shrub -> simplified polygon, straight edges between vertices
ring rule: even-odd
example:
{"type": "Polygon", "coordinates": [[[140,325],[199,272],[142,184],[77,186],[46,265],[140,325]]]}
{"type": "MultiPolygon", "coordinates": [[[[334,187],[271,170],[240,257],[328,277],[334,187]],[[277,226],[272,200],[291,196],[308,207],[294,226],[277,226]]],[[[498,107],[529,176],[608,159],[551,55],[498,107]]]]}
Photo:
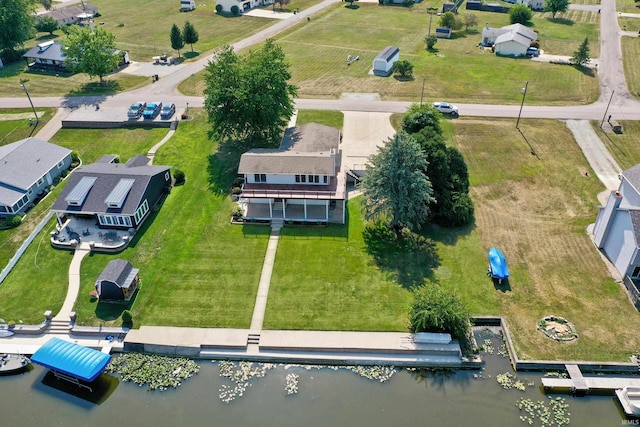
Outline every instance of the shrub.
{"type": "Polygon", "coordinates": [[[532,19],[533,14],[531,10],[526,6],[522,4],[516,4],[511,8],[509,12],[509,16],[511,24],[519,23],[524,25],[532,19]]]}
{"type": "Polygon", "coordinates": [[[132,314],[130,311],[131,310],[124,310],[122,314],[122,318],[123,324],[131,324],[133,319],[132,314]]]}
{"type": "Polygon", "coordinates": [[[78,162],[79,160],[79,153],[76,151],[72,151],[71,156],[72,163],[73,162],[78,162]]]}
{"type": "Polygon", "coordinates": [[[539,42],[537,40],[530,42],[530,47],[539,48],[539,42]]]}
{"type": "Polygon", "coordinates": [[[185,181],[185,173],[181,170],[176,168],[173,173],[176,185],[183,184],[185,181]]]}
{"type": "Polygon", "coordinates": [[[218,14],[222,13],[222,9],[223,9],[222,5],[218,4],[215,9],[218,14]]]}
{"type": "Polygon", "coordinates": [[[425,42],[427,46],[427,49],[431,50],[436,45],[437,41],[437,37],[434,35],[430,35],[425,38],[425,42]]]}
{"type": "Polygon", "coordinates": [[[397,74],[402,78],[411,78],[413,75],[413,64],[406,60],[398,60],[393,64],[392,71],[397,74]]]}
{"type": "Polygon", "coordinates": [[[20,225],[22,220],[22,219],[21,215],[15,214],[17,215],[13,215],[7,218],[7,225],[11,227],[16,227],[20,225]]]}
{"type": "Polygon", "coordinates": [[[232,6],[230,10],[233,15],[237,15],[239,14],[239,10],[238,6],[234,5],[235,6],[232,6]]]}
{"type": "Polygon", "coordinates": [[[457,295],[437,284],[430,284],[417,287],[413,292],[414,299],[409,314],[411,332],[446,332],[458,339],[464,352],[468,354],[470,347],[471,325],[468,312],[457,295]]]}
{"type": "Polygon", "coordinates": [[[238,195],[242,193],[242,191],[241,187],[233,187],[232,192],[233,195],[238,195]]]}
{"type": "MultiPolygon", "coordinates": [[[[68,174],[69,173],[68,170],[63,170],[60,175],[63,178],[65,178],[68,174]]],[[[57,183],[58,182],[54,183],[57,184],[57,183]]]]}

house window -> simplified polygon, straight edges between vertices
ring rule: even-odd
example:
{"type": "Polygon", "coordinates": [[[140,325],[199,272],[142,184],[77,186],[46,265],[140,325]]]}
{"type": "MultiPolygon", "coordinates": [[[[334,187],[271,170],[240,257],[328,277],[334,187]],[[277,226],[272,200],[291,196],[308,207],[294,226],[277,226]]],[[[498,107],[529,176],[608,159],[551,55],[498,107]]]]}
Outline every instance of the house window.
{"type": "Polygon", "coordinates": [[[42,185],[44,181],[44,177],[42,177],[37,181],[37,185],[39,186],[42,185]]]}
{"type": "Polygon", "coordinates": [[[632,276],[633,277],[640,277],[640,267],[636,266],[633,271],[632,276]]]}
{"type": "Polygon", "coordinates": [[[170,178],[170,173],[167,171],[165,174],[165,181],[168,181],[170,178]]]}
{"type": "Polygon", "coordinates": [[[326,184],[328,183],[328,176],[324,175],[326,176],[323,176],[323,183],[326,184]]]}
{"type": "Polygon", "coordinates": [[[254,181],[257,183],[265,183],[267,182],[266,175],[267,174],[254,174],[254,181]]]}
{"type": "Polygon", "coordinates": [[[64,162],[62,160],[57,166],[58,169],[61,169],[63,166],[64,162]]]}

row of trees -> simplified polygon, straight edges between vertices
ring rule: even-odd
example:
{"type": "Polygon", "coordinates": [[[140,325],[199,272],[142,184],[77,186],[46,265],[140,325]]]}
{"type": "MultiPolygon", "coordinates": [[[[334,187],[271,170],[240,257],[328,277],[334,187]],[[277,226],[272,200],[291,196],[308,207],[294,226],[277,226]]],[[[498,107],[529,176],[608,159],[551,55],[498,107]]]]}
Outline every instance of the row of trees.
{"type": "Polygon", "coordinates": [[[186,21],[182,30],[182,32],[175,23],[173,25],[170,34],[170,38],[172,49],[178,51],[178,55],[180,58],[180,50],[187,44],[191,44],[191,52],[193,52],[193,44],[198,42],[199,38],[199,34],[193,25],[188,21],[186,21]]]}

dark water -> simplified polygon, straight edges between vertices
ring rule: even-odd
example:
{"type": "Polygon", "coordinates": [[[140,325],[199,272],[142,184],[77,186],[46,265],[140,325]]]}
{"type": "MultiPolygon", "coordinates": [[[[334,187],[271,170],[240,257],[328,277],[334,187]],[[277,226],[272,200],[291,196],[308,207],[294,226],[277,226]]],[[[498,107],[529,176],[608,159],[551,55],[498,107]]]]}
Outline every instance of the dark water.
{"type": "MultiPolygon", "coordinates": [[[[520,397],[549,401],[540,389],[540,374],[517,374],[517,378],[526,384],[533,382],[535,386],[527,386],[525,391],[503,389],[496,380],[496,374],[511,372],[507,359],[495,353],[485,355],[486,367],[480,373],[482,378],[473,378],[479,371],[461,371],[448,375],[431,375],[425,378],[406,371],[399,371],[387,382],[381,383],[361,377],[350,371],[278,366],[268,371],[265,377],[252,379],[243,396],[229,403],[223,403],[219,398],[219,390],[223,384],[233,385],[227,378],[220,378],[217,362],[201,361],[201,371],[175,391],[146,391],[146,387],[121,382],[103,374],[100,384],[104,389],[92,401],[77,396],[77,389],[73,388],[74,395],[52,387],[58,383],[40,367],[22,375],[0,378],[0,426],[227,426],[509,426],[529,426],[520,420],[521,413],[515,405],[520,397]],[[298,394],[287,396],[285,390],[287,373],[299,374],[298,394]]],[[[614,396],[564,397],[569,405],[571,426],[606,426],[639,425],[632,420],[626,420],[614,396]]],[[[537,420],[533,425],[542,425],[537,420]]]]}

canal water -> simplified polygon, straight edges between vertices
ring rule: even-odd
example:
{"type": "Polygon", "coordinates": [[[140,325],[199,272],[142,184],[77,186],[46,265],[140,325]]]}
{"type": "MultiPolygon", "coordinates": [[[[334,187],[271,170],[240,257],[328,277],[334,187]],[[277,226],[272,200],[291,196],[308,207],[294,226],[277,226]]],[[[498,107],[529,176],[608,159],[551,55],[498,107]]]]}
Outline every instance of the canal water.
{"type": "MultiPolygon", "coordinates": [[[[40,365],[25,374],[0,378],[0,423],[1,427],[53,426],[305,426],[529,426],[528,422],[520,419],[527,414],[515,407],[520,398],[543,401],[547,407],[551,399],[540,390],[540,374],[514,373],[504,355],[500,351],[501,341],[492,335],[492,344],[483,355],[485,366],[481,371],[465,371],[432,373],[428,374],[398,370],[389,381],[383,382],[368,379],[350,371],[279,365],[267,370],[264,377],[250,379],[244,394],[225,404],[220,398],[221,390],[236,386],[227,378],[221,377],[218,362],[200,361],[200,372],[177,389],[161,392],[121,381],[104,373],[99,380],[97,393],[87,394],[72,386],[66,390],[40,365]],[[525,390],[504,389],[497,380],[498,375],[510,372],[525,386],[525,390]],[[298,394],[286,395],[287,375],[298,374],[298,394]]],[[[565,398],[571,426],[600,426],[640,425],[635,420],[626,420],[614,396],[575,397],[563,395],[552,396],[565,398]]],[[[532,426],[541,426],[540,418],[534,418],[532,426]]],[[[481,344],[490,335],[484,335],[478,340],[481,344]]]]}

